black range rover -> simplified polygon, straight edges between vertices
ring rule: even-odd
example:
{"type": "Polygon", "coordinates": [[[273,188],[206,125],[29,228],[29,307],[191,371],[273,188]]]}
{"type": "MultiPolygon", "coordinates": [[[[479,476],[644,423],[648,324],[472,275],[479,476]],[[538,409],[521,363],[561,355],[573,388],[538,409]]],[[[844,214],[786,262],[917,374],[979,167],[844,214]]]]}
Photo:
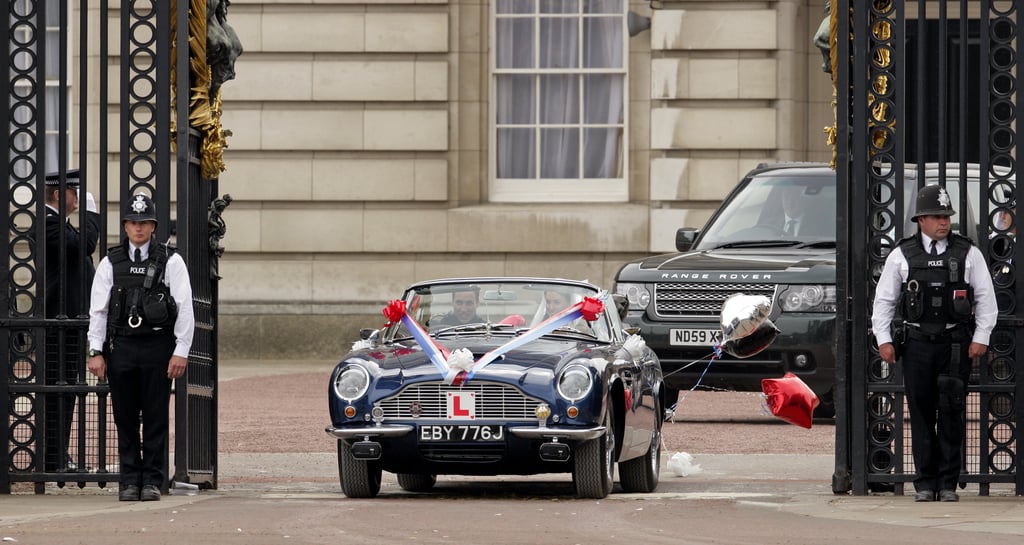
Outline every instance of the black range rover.
{"type": "Polygon", "coordinates": [[[628,296],[630,306],[626,322],[639,328],[647,343],[660,357],[666,384],[673,389],[689,389],[699,381],[703,387],[760,391],[762,378],[781,377],[787,370],[799,375],[821,398],[817,416],[833,415],[832,390],[835,378],[836,262],[835,243],[836,173],[824,164],[788,163],[759,166],[744,177],[701,231],[690,228],[679,229],[676,236],[677,253],[653,256],[625,264],[617,274],[615,291],[628,296]],[[768,296],[773,302],[771,318],[781,332],[771,347],[748,359],[736,359],[725,352],[708,367],[713,345],[721,341],[720,312],[724,299],[737,292],[768,296]]]}
{"type": "MultiPolygon", "coordinates": [[[[646,341],[660,358],[667,387],[687,390],[699,382],[702,386],[761,392],[761,380],[791,371],[801,377],[818,395],[821,401],[815,416],[834,415],[836,288],[836,173],[826,165],[814,163],[760,164],[740,181],[701,231],[689,228],[679,229],[676,236],[677,253],[659,255],[625,264],[616,275],[616,291],[627,296],[630,306],[625,322],[639,328],[646,341]],[[721,341],[720,312],[723,301],[735,292],[766,295],[773,301],[771,319],[781,332],[772,345],[752,358],[736,359],[725,353],[708,367],[712,346],[721,341]]],[[[944,183],[957,213],[953,217],[952,230],[989,246],[989,264],[993,271],[1011,269],[1013,220],[1000,221],[1014,206],[1015,176],[1007,167],[990,167],[988,197],[981,194],[979,165],[924,164],[924,184],[944,183]],[[991,198],[992,225],[981,221],[978,204],[984,198],[991,198]],[[967,188],[967,197],[961,200],[961,188],[967,188]]],[[[904,167],[904,203],[914,203],[921,175],[916,164],[904,167]]],[[[1001,310],[1013,309],[1015,292],[996,277],[996,295],[1001,310]]],[[[909,234],[918,231],[907,215],[894,212],[892,217],[902,217],[901,233],[909,234]]],[[[895,232],[895,224],[879,224],[877,230],[895,232]]]]}

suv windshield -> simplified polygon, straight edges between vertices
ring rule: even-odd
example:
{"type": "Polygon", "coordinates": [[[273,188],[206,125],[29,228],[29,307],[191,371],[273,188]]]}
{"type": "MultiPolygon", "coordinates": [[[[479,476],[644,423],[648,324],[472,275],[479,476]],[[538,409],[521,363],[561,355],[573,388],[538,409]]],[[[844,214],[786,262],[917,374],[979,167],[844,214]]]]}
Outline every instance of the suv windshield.
{"type": "Polygon", "coordinates": [[[804,243],[835,243],[835,232],[836,188],[834,179],[826,179],[784,175],[773,172],[752,177],[747,184],[707,226],[696,249],[705,250],[742,243],[746,246],[762,242],[766,245],[794,245],[804,243]]]}

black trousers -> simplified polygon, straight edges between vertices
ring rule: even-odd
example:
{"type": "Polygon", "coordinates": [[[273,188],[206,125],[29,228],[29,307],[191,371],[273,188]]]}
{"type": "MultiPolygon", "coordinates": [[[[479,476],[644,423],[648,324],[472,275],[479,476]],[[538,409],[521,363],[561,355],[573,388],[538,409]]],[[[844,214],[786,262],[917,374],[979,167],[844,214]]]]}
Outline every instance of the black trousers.
{"type": "Polygon", "coordinates": [[[910,338],[906,343],[902,358],[908,406],[910,411],[913,457],[917,471],[914,482],[915,490],[954,490],[958,483],[962,465],[962,453],[966,422],[966,386],[971,370],[971,363],[967,355],[970,339],[954,342],[947,338],[930,342],[910,338]]]}
{"type": "MultiPolygon", "coordinates": [[[[44,402],[45,418],[45,446],[43,452],[43,470],[50,472],[61,470],[66,466],[76,399],[74,394],[46,393],[44,402]]],[[[76,329],[64,330],[63,346],[64,352],[62,361],[60,353],[61,341],[58,331],[49,329],[46,334],[46,359],[45,384],[50,385],[66,384],[71,385],[76,384],[85,360],[84,332],[76,329]]]]}
{"type": "Polygon", "coordinates": [[[166,456],[168,445],[171,380],[167,378],[168,364],[176,342],[172,334],[135,336],[117,336],[108,343],[106,362],[114,418],[118,433],[118,451],[120,463],[121,485],[155,485],[162,488],[166,482],[166,456]]]}

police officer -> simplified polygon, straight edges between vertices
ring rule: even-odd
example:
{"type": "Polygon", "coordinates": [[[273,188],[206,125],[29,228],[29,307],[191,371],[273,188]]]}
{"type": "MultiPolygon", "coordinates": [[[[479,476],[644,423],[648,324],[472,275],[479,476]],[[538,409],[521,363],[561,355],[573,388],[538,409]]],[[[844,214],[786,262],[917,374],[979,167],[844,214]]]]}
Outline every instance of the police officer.
{"type": "MultiPolygon", "coordinates": [[[[65,172],[63,188],[60,173],[55,172],[45,175],[45,224],[46,232],[45,301],[45,318],[77,317],[87,311],[87,291],[93,282],[94,268],[92,257],[98,242],[100,219],[92,193],[85,193],[86,210],[79,213],[79,227],[75,227],[67,218],[80,207],[79,192],[80,173],[76,168],[65,172]]],[[[45,471],[77,470],[78,466],[68,453],[76,396],[72,394],[47,394],[45,403],[46,419],[45,471]]],[[[79,379],[79,373],[86,350],[82,332],[76,328],[67,328],[63,333],[63,346],[60,346],[61,336],[56,329],[48,329],[46,335],[46,384],[75,384],[79,379]],[[63,349],[63,361],[59,356],[63,349]]]]}
{"type": "Polygon", "coordinates": [[[971,370],[971,360],[985,354],[998,313],[991,277],[981,252],[970,240],[951,232],[951,216],[955,214],[948,194],[942,186],[930,185],[919,190],[913,221],[918,224],[919,234],[902,240],[887,258],[875,293],[872,326],[881,359],[891,364],[897,361],[897,347],[902,355],[905,386],[911,421],[912,448],[917,474],[914,481],[916,501],[959,501],[955,490],[962,464],[962,445],[965,432],[965,409],[966,386],[971,370]],[[894,346],[893,332],[905,339],[894,346]],[[905,325],[891,330],[893,323],[905,325]]]}
{"type": "Polygon", "coordinates": [[[148,195],[136,194],[126,204],[122,221],[126,237],[121,244],[110,249],[97,268],[91,294],[88,370],[100,379],[107,378],[110,388],[114,418],[118,433],[118,450],[121,475],[119,501],[156,501],[161,499],[161,488],[167,480],[165,474],[171,380],[183,377],[193,337],[194,320],[189,275],[182,258],[167,245],[158,243],[153,236],[157,223],[155,207],[148,195]]]}

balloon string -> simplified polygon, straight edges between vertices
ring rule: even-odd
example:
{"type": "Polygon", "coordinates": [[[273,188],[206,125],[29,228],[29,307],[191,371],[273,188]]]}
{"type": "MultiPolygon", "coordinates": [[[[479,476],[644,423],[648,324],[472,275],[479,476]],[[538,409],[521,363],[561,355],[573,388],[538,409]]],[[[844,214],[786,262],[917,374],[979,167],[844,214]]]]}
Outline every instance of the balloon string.
{"type": "Polygon", "coordinates": [[[674,413],[679,403],[683,402],[688,394],[698,388],[703,380],[714,361],[721,356],[722,350],[721,345],[715,345],[712,353],[697,360],[693,361],[665,376],[670,376],[691,366],[708,357],[708,362],[695,384],[687,391],[681,395],[677,401],[670,406],[668,410],[674,413]]]}

